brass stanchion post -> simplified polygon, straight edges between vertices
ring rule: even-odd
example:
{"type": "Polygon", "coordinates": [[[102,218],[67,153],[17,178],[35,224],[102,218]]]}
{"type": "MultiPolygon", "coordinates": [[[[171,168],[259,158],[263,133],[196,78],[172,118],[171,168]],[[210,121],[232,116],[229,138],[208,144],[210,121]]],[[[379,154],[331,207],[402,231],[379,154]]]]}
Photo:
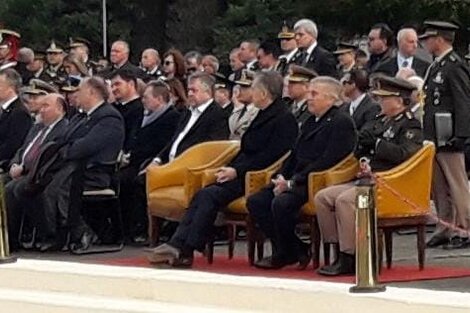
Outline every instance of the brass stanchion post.
{"type": "Polygon", "coordinates": [[[350,288],[350,293],[369,293],[385,291],[385,286],[378,284],[378,268],[377,233],[377,221],[374,197],[374,182],[369,173],[369,175],[360,179],[356,188],[357,192],[356,199],[356,285],[350,288]]]}
{"type": "Polygon", "coordinates": [[[7,211],[5,203],[5,189],[3,180],[0,179],[0,264],[13,263],[17,261],[16,257],[10,256],[9,244],[8,239],[7,215],[7,211]]]}

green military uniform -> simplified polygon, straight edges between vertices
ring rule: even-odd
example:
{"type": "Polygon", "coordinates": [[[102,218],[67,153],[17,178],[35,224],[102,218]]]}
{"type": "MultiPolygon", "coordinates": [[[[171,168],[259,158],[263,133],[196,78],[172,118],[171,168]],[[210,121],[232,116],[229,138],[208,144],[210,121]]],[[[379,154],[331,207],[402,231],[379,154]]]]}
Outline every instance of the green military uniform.
{"type": "Polygon", "coordinates": [[[376,119],[365,124],[360,134],[358,145],[356,152],[356,157],[368,157],[371,161],[371,168],[375,171],[381,171],[386,170],[398,165],[406,160],[422,146],[423,136],[420,122],[414,116],[410,111],[406,110],[392,118],[383,115],[379,115],[376,119]]]}
{"type": "MultiPolygon", "coordinates": [[[[470,136],[470,129],[468,122],[470,115],[470,70],[466,64],[452,49],[452,43],[458,26],[448,22],[432,21],[425,22],[426,32],[420,37],[427,45],[429,40],[440,38],[444,40],[429,43],[429,47],[436,58],[427,71],[424,84],[425,98],[423,125],[425,138],[436,143],[437,147],[433,171],[432,197],[436,206],[439,218],[450,223],[455,223],[465,229],[470,229],[470,195],[464,160],[464,143],[470,136]],[[436,123],[436,117],[438,113],[447,113],[446,122],[436,123]],[[441,125],[451,131],[437,132],[437,125],[441,125]]],[[[463,248],[470,245],[468,237],[463,238],[442,224],[438,224],[436,231],[432,237],[427,243],[428,247],[436,247],[444,244],[445,249],[463,248]]]]}
{"type": "MultiPolygon", "coordinates": [[[[55,65],[48,64],[44,71],[44,76],[40,78],[49,83],[53,84],[57,86],[61,86],[67,79],[67,74],[64,68],[62,63],[55,65]]],[[[46,54],[53,54],[64,53],[64,49],[60,45],[53,41],[52,41],[50,45],[46,50],[46,54]]]]}

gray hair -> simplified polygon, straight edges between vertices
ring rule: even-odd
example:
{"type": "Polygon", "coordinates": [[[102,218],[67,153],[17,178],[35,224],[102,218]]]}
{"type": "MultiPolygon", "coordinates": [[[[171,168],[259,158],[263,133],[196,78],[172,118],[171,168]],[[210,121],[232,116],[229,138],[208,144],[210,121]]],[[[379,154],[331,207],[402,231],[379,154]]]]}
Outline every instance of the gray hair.
{"type": "Polygon", "coordinates": [[[196,72],[189,76],[188,81],[189,82],[191,82],[195,80],[198,80],[202,86],[204,90],[208,92],[212,95],[213,93],[215,82],[215,78],[211,75],[207,73],[199,71],[196,72]]]}
{"type": "Polygon", "coordinates": [[[12,68],[8,68],[0,71],[0,76],[4,76],[6,81],[8,85],[14,89],[16,93],[19,93],[20,89],[22,86],[22,79],[20,75],[17,71],[12,68]]]}
{"type": "Polygon", "coordinates": [[[34,52],[31,48],[25,47],[21,48],[20,48],[18,52],[18,60],[21,62],[28,64],[34,61],[34,52]]]}
{"type": "Polygon", "coordinates": [[[216,73],[219,69],[219,60],[213,55],[206,55],[203,57],[203,61],[206,60],[210,62],[214,68],[216,73]]]}
{"type": "Polygon", "coordinates": [[[277,71],[273,71],[265,71],[256,73],[253,82],[252,86],[255,87],[260,88],[268,92],[272,100],[273,100],[282,96],[283,84],[283,77],[277,71]]]}
{"type": "Polygon", "coordinates": [[[202,60],[202,54],[199,52],[194,50],[192,51],[187,52],[184,56],[185,61],[189,59],[196,59],[198,65],[199,64],[200,64],[202,60]]]}
{"type": "Polygon", "coordinates": [[[298,30],[300,28],[304,29],[304,30],[315,38],[319,37],[318,36],[318,29],[316,23],[309,19],[302,19],[298,21],[297,21],[294,26],[294,30],[298,30]]]}
{"type": "Polygon", "coordinates": [[[404,28],[400,30],[399,31],[397,34],[397,42],[400,43],[400,42],[406,34],[413,33],[417,36],[416,30],[412,28],[404,28]]]}
{"type": "Polygon", "coordinates": [[[89,77],[85,78],[82,82],[82,85],[86,85],[88,86],[96,92],[102,99],[106,101],[109,97],[109,93],[106,82],[105,82],[103,78],[96,76],[92,76],[94,77],[89,77]]]}
{"type": "Polygon", "coordinates": [[[113,45],[118,44],[122,45],[123,46],[126,53],[129,54],[130,52],[130,47],[128,43],[126,41],[122,40],[118,40],[114,42],[113,45]]]}
{"type": "Polygon", "coordinates": [[[327,94],[332,97],[337,101],[341,100],[342,84],[337,79],[327,76],[319,76],[311,80],[311,84],[320,84],[326,87],[327,89],[327,94]]]}

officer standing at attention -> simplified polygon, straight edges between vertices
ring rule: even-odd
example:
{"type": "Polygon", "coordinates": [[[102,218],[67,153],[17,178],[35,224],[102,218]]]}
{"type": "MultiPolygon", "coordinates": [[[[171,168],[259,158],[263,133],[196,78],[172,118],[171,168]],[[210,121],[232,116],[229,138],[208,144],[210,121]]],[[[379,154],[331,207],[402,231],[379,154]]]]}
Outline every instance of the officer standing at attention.
{"type": "MultiPolygon", "coordinates": [[[[470,115],[470,70],[466,63],[453,49],[453,43],[458,26],[451,23],[438,21],[427,21],[424,35],[420,36],[429,52],[435,56],[435,61],[431,64],[426,73],[424,86],[425,100],[423,125],[425,139],[433,141],[436,145],[437,151],[434,164],[434,172],[432,194],[439,218],[447,222],[458,225],[464,229],[470,229],[470,194],[464,160],[464,143],[470,136],[470,129],[468,122],[470,115]]],[[[466,248],[470,244],[469,237],[459,235],[443,225],[438,225],[436,231],[426,245],[431,248],[441,246],[446,249],[466,248]]]]}

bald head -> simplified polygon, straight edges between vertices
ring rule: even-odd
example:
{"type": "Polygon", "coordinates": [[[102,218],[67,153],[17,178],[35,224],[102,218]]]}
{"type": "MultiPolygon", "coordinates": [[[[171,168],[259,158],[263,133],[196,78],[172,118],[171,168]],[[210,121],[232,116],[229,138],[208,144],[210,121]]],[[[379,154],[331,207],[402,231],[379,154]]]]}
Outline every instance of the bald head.
{"type": "Polygon", "coordinates": [[[121,66],[128,61],[129,57],[130,50],[129,45],[126,41],[118,40],[113,43],[111,48],[110,59],[113,64],[119,66],[121,66]]]}
{"type": "Polygon", "coordinates": [[[63,96],[57,93],[54,93],[43,96],[40,100],[41,107],[38,114],[40,114],[42,123],[46,126],[50,126],[51,125],[62,118],[65,114],[65,110],[66,106],[65,100],[63,96]]]}
{"type": "Polygon", "coordinates": [[[160,58],[158,51],[154,49],[150,48],[145,50],[142,53],[141,59],[141,63],[144,68],[149,71],[153,70],[156,66],[159,66],[161,61],[160,58]]]}

